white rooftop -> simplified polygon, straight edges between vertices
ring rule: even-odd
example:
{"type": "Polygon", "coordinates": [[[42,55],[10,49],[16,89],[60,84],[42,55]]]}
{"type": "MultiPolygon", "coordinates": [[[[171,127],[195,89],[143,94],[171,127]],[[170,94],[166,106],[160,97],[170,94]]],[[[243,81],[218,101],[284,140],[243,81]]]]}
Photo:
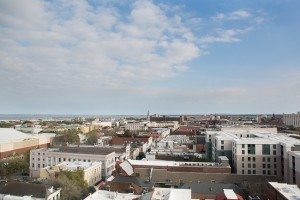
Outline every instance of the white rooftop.
{"type": "Polygon", "coordinates": [[[74,162],[63,162],[57,165],[58,166],[64,168],[66,170],[72,171],[76,171],[78,168],[86,170],[87,169],[91,167],[98,166],[96,165],[101,165],[101,163],[99,162],[89,162],[78,161],[74,162]]]}
{"type": "Polygon", "coordinates": [[[164,200],[183,200],[181,199],[187,200],[191,200],[191,189],[184,189],[166,188],[155,188],[153,192],[153,194],[151,200],[157,200],[155,199],[164,200]]]}
{"type": "Polygon", "coordinates": [[[52,133],[34,134],[24,133],[16,130],[12,128],[0,128],[0,144],[3,143],[7,143],[16,141],[20,141],[28,139],[37,139],[54,137],[56,135],[52,133]]]}
{"type": "Polygon", "coordinates": [[[300,200],[300,189],[296,186],[298,185],[292,185],[284,183],[273,182],[269,182],[270,185],[278,191],[282,195],[287,199],[292,200],[300,200]]]}
{"type": "Polygon", "coordinates": [[[110,191],[103,190],[99,190],[84,199],[85,200],[132,200],[140,197],[140,195],[129,194],[125,193],[121,193],[110,191]]]}
{"type": "Polygon", "coordinates": [[[120,166],[126,173],[126,174],[130,176],[134,173],[133,168],[130,163],[126,160],[127,161],[122,162],[120,165],[120,166]]]}
{"type": "Polygon", "coordinates": [[[238,200],[238,198],[234,191],[231,189],[223,189],[225,197],[228,199],[233,200],[238,200]]]}

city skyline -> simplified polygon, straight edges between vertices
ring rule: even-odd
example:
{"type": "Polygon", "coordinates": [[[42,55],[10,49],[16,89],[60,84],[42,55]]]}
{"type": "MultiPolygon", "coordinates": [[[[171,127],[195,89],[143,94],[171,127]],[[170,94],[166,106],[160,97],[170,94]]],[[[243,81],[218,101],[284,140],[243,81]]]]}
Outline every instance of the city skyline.
{"type": "Polygon", "coordinates": [[[179,1],[152,1],[148,0],[132,1],[100,1],[61,2],[55,1],[0,1],[0,8],[0,113],[5,114],[23,113],[28,114],[89,114],[93,115],[126,114],[144,114],[149,110],[153,113],[164,114],[245,113],[296,113],[300,107],[300,68],[299,63],[300,41],[298,37],[300,33],[300,14],[297,9],[300,5],[299,1],[287,0],[247,1],[231,3],[227,1],[179,1]]]}

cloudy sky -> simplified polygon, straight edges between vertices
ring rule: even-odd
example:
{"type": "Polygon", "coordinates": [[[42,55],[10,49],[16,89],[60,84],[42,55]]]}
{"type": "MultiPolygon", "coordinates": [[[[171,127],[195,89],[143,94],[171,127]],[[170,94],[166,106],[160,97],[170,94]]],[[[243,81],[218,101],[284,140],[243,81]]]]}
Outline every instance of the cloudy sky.
{"type": "Polygon", "coordinates": [[[246,0],[240,1],[218,0],[136,0],[47,1],[29,0],[0,0],[0,113],[95,114],[145,114],[149,109],[151,113],[171,114],[234,113],[287,113],[300,111],[300,0],[246,0]]]}

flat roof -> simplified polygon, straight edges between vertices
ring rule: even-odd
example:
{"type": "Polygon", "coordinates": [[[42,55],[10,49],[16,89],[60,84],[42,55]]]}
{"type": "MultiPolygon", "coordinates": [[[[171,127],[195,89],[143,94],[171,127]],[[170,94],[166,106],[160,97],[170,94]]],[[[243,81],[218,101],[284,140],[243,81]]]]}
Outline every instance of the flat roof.
{"type": "Polygon", "coordinates": [[[68,153],[85,154],[103,155],[107,155],[112,153],[116,151],[113,149],[98,147],[80,147],[82,146],[77,147],[71,146],[73,147],[67,146],[64,146],[57,148],[51,150],[54,151],[68,153]]]}
{"type": "Polygon", "coordinates": [[[220,163],[208,162],[181,162],[175,161],[157,160],[145,160],[147,159],[139,160],[134,160],[128,159],[127,161],[132,165],[149,166],[164,166],[162,167],[169,166],[209,166],[220,167],[218,166],[227,167],[223,165],[218,164],[220,163]]]}
{"type": "Polygon", "coordinates": [[[74,162],[63,162],[57,165],[58,166],[62,166],[64,169],[72,171],[76,171],[79,168],[83,169],[87,169],[91,167],[93,167],[100,164],[101,166],[101,163],[99,162],[87,162],[78,161],[74,162]]]}
{"type": "Polygon", "coordinates": [[[98,199],[105,200],[128,200],[137,199],[141,196],[140,195],[136,195],[127,193],[119,193],[114,191],[98,190],[96,192],[90,195],[83,200],[100,200],[98,199]]]}
{"type": "Polygon", "coordinates": [[[281,195],[290,200],[300,200],[300,190],[297,185],[292,185],[284,183],[273,182],[269,182],[269,184],[281,194],[281,195]]]}
{"type": "Polygon", "coordinates": [[[55,134],[51,133],[33,134],[28,133],[24,133],[20,131],[16,130],[12,128],[0,128],[0,144],[3,143],[7,143],[17,141],[27,140],[34,139],[50,138],[55,136],[55,134]]]}

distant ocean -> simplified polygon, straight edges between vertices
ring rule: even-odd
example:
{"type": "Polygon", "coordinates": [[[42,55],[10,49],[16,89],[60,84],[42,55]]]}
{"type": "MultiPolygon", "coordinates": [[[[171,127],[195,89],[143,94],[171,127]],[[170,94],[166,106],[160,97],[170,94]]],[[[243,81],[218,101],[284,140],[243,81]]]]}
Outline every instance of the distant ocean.
{"type": "Polygon", "coordinates": [[[135,117],[139,118],[140,117],[145,117],[141,115],[61,115],[43,114],[0,114],[0,121],[7,120],[36,120],[40,119],[45,120],[49,120],[53,119],[58,120],[62,120],[71,119],[79,117],[91,118],[110,119],[108,118],[118,119],[126,117],[135,117]]]}

